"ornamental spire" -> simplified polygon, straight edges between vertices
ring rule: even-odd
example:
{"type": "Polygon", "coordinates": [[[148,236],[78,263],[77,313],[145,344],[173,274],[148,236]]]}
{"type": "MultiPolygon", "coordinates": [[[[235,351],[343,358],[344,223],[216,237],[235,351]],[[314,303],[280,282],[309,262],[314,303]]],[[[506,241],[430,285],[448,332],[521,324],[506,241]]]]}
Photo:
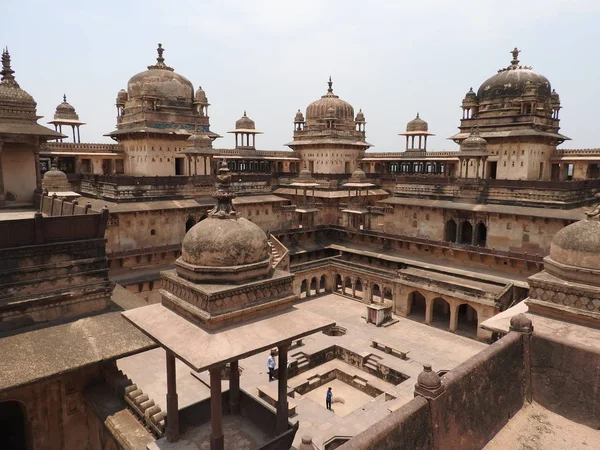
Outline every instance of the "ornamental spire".
{"type": "Polygon", "coordinates": [[[518,58],[519,54],[521,51],[516,48],[518,47],[515,47],[511,52],[513,58],[511,62],[511,65],[516,67],[519,63],[520,62],[518,58]]]}
{"type": "Polygon", "coordinates": [[[172,71],[175,70],[172,68],[167,66],[164,62],[165,60],[163,56],[164,50],[161,43],[158,43],[157,54],[158,54],[157,59],[157,63],[154,65],[148,66],[148,69],[160,69],[172,71]]]}
{"type": "Polygon", "coordinates": [[[66,93],[65,95],[64,93],[63,98],[63,102],[66,103],[67,103],[66,93]]]}
{"type": "Polygon", "coordinates": [[[218,183],[217,190],[213,196],[217,201],[217,202],[213,209],[209,212],[209,216],[223,219],[228,218],[234,218],[237,214],[231,200],[237,196],[231,188],[231,174],[226,161],[226,158],[223,158],[217,176],[218,183]]]}
{"type": "Polygon", "coordinates": [[[333,84],[331,76],[329,76],[328,87],[328,88],[327,92],[329,93],[333,93],[332,84],[333,84]]]}
{"type": "Polygon", "coordinates": [[[14,77],[14,72],[11,67],[11,60],[10,55],[7,48],[5,48],[2,53],[2,71],[0,71],[2,84],[10,84],[16,87],[20,87],[19,86],[14,77]]]}

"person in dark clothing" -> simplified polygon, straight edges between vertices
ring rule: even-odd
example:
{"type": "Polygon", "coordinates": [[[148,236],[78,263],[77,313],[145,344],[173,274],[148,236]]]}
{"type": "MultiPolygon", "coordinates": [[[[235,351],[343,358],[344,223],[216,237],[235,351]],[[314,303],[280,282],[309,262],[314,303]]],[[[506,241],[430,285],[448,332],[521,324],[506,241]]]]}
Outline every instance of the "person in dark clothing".
{"type": "Polygon", "coordinates": [[[329,387],[326,396],[326,406],[328,410],[329,410],[333,409],[331,407],[333,394],[332,393],[332,389],[333,388],[329,387]]]}

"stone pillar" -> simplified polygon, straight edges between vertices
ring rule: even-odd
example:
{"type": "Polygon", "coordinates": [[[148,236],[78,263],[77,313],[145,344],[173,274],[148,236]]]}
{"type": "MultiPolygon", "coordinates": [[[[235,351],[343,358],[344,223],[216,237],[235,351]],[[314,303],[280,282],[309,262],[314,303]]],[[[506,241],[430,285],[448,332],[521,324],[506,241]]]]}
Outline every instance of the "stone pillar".
{"type": "Polygon", "coordinates": [[[287,359],[289,343],[279,345],[278,350],[278,394],[276,428],[276,435],[284,433],[288,428],[288,412],[287,389],[288,368],[287,359]]]}
{"type": "Polygon", "coordinates": [[[34,152],[35,176],[36,176],[36,186],[35,193],[39,195],[42,191],[41,175],[40,170],[39,149],[39,143],[37,143],[34,152]]]}
{"type": "Polygon", "coordinates": [[[5,193],[3,177],[2,155],[3,144],[4,143],[0,142],[0,206],[3,206],[5,203],[5,193]]]}
{"type": "Polygon", "coordinates": [[[458,314],[459,306],[451,305],[450,310],[450,319],[449,330],[454,333],[457,329],[458,323],[458,314]]]}
{"type": "Polygon", "coordinates": [[[425,319],[425,323],[429,325],[430,325],[432,321],[433,309],[433,300],[430,298],[426,298],[425,305],[426,303],[425,319]]]}
{"type": "Polygon", "coordinates": [[[213,450],[224,450],[224,439],[222,421],[221,375],[221,367],[209,369],[210,377],[211,403],[211,426],[210,449],[213,450]]]}
{"type": "Polygon", "coordinates": [[[525,377],[525,397],[528,402],[531,403],[533,399],[532,392],[531,367],[531,339],[534,329],[531,319],[523,313],[521,313],[511,318],[509,329],[512,332],[517,332],[522,334],[524,367],[525,377]]]}
{"type": "Polygon", "coordinates": [[[179,422],[178,399],[176,381],[176,361],[175,356],[172,352],[167,350],[166,353],[167,388],[167,394],[166,398],[167,404],[167,428],[166,432],[168,441],[173,442],[177,441],[179,437],[179,422]]]}
{"type": "Polygon", "coordinates": [[[356,277],[351,277],[352,291],[352,297],[354,298],[356,297],[355,288],[356,277]]]}
{"type": "Polygon", "coordinates": [[[230,363],[229,398],[229,403],[231,414],[239,414],[240,410],[240,388],[239,365],[239,361],[234,361],[230,363]]]}

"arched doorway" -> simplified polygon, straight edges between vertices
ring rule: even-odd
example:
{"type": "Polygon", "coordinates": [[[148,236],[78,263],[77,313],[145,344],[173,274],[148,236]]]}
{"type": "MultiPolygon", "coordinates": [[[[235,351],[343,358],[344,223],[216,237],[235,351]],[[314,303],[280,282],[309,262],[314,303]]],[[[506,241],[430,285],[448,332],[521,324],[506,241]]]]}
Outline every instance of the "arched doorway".
{"type": "Polygon", "coordinates": [[[449,329],[450,319],[450,306],[448,302],[442,298],[435,298],[432,303],[432,318],[431,325],[445,330],[449,329]]]}
{"type": "Polygon", "coordinates": [[[426,307],[426,301],[425,297],[421,293],[417,291],[412,291],[408,296],[409,311],[408,315],[409,317],[419,321],[425,321],[426,307]]]}
{"type": "Polygon", "coordinates": [[[312,296],[318,294],[318,284],[316,276],[311,279],[310,288],[310,290],[308,295],[312,296]]]}
{"type": "Polygon", "coordinates": [[[319,288],[320,292],[326,292],[326,275],[322,275],[320,279],[319,288]]]}
{"type": "Polygon", "coordinates": [[[300,291],[300,298],[306,298],[308,294],[307,293],[307,280],[303,280],[301,284],[300,291]]]}
{"type": "Polygon", "coordinates": [[[373,284],[372,287],[372,301],[374,302],[381,303],[382,301],[382,299],[381,290],[378,284],[373,284]]]}
{"type": "Polygon", "coordinates": [[[457,228],[456,222],[452,219],[451,219],[446,222],[445,227],[445,240],[449,242],[456,242],[456,238],[457,228]]]}
{"type": "Polygon", "coordinates": [[[28,429],[26,416],[26,412],[22,404],[16,401],[0,402],[0,439],[2,443],[2,449],[11,450],[29,450],[28,440],[28,429]]]}
{"type": "Polygon", "coordinates": [[[343,283],[341,275],[337,274],[335,276],[335,286],[334,288],[335,292],[342,293],[343,293],[343,283]]]}
{"type": "Polygon", "coordinates": [[[474,308],[467,304],[461,304],[458,309],[458,324],[457,331],[468,336],[473,337],[477,336],[478,321],[478,317],[477,312],[474,308]]]}
{"type": "Polygon", "coordinates": [[[384,287],[383,294],[383,299],[387,301],[393,301],[393,299],[392,290],[388,287],[384,287]]]}
{"type": "Polygon", "coordinates": [[[481,247],[485,247],[486,246],[487,234],[487,228],[483,222],[479,222],[476,228],[476,245],[481,247]]]}
{"type": "Polygon", "coordinates": [[[194,218],[190,216],[185,223],[186,234],[193,226],[194,226],[196,222],[195,222],[194,218]]]}
{"type": "Polygon", "coordinates": [[[362,283],[360,279],[357,279],[355,283],[355,297],[361,299],[363,299],[363,288],[362,283]]]}
{"type": "Polygon", "coordinates": [[[352,283],[350,277],[346,277],[344,281],[344,291],[343,293],[347,295],[352,296],[352,283]]]}
{"type": "Polygon", "coordinates": [[[462,223],[460,239],[460,243],[463,244],[472,245],[473,228],[470,222],[466,221],[463,221],[462,223]]]}

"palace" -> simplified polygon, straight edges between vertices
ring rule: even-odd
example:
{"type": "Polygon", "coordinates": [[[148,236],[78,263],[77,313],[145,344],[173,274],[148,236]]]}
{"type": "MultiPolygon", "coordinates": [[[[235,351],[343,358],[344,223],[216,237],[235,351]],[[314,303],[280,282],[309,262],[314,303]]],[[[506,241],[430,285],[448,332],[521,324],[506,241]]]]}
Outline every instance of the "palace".
{"type": "Polygon", "coordinates": [[[203,444],[212,448],[381,449],[510,448],[513,437],[504,425],[540,412],[574,424],[582,435],[597,439],[599,380],[580,376],[598,370],[600,351],[594,340],[600,327],[599,242],[600,149],[562,149],[568,138],[560,132],[560,98],[546,77],[521,64],[515,47],[510,64],[464,95],[457,133],[449,138],[460,146],[456,152],[428,149],[429,125],[418,113],[401,131],[396,152],[373,152],[367,139],[366,114],[338,96],[330,76],[323,95],[294,114],[291,141],[280,151],[260,150],[260,129],[245,110],[229,133],[234,135],[235,148],[219,148],[220,135],[210,128],[208,93],[166,64],[164,47],[158,43],[156,62],[132,77],[116,95],[116,128],[106,133],[115,143],[82,143],[79,129],[85,124],[64,95],[48,128],[39,124],[34,99],[17,84],[8,50],[3,50],[0,94],[0,343],[7,365],[0,376],[0,434],[17,450],[68,449],[180,449],[203,444]],[[277,355],[277,381],[272,388],[263,375],[267,352],[277,355]],[[331,384],[338,396],[333,414],[314,400],[331,384]]]}

